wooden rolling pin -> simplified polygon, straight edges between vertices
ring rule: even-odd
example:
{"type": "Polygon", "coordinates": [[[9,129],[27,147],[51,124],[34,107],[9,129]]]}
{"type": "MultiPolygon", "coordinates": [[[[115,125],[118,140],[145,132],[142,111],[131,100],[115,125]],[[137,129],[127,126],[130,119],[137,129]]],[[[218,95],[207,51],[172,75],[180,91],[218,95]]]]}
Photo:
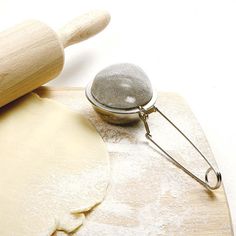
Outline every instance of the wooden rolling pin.
{"type": "Polygon", "coordinates": [[[0,107],[33,90],[57,76],[62,70],[64,62],[64,48],[87,39],[104,29],[110,21],[110,15],[104,11],[93,11],[77,18],[65,26],[57,33],[44,23],[32,20],[25,22],[12,28],[0,33],[0,107]]]}

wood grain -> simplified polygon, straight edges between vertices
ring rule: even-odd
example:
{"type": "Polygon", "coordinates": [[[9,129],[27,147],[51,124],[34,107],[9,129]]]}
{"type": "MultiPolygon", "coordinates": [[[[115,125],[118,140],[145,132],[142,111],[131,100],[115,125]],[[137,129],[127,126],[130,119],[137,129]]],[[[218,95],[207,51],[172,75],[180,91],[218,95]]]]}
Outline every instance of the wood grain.
{"type": "Polygon", "coordinates": [[[98,11],[92,11],[77,18],[76,18],[67,24],[61,29],[57,32],[59,36],[60,40],[64,47],[65,48],[73,44],[86,40],[92,36],[93,36],[104,29],[108,24],[110,20],[110,16],[108,12],[100,10],[101,11],[97,10],[98,11]]]}
{"type": "Polygon", "coordinates": [[[61,72],[64,62],[64,50],[58,39],[58,37],[55,32],[46,25],[38,21],[30,20],[5,31],[0,33],[0,107],[49,81],[57,76],[61,72]]]}
{"type": "Polygon", "coordinates": [[[64,47],[83,41],[103,30],[109,22],[110,16],[106,11],[92,11],[77,18],[63,27],[58,33],[54,32],[50,27],[43,23],[35,20],[30,20],[9,29],[0,33],[0,107],[39,87],[40,86],[53,79],[61,72],[64,62],[64,47]]]}
{"type": "MultiPolygon", "coordinates": [[[[110,154],[111,166],[111,181],[105,200],[88,214],[84,224],[75,235],[85,236],[106,236],[114,235],[118,236],[131,235],[139,236],[174,235],[203,235],[222,236],[233,235],[230,216],[227,201],[223,187],[213,192],[208,192],[200,185],[167,160],[163,155],[148,144],[144,136],[144,129],[141,123],[128,126],[117,126],[106,123],[95,113],[86,99],[82,89],[55,89],[42,87],[36,91],[40,96],[54,99],[87,117],[95,126],[106,143],[110,154]]],[[[207,156],[215,166],[214,158],[203,131],[185,101],[178,95],[171,93],[159,93],[157,106],[171,118],[182,130],[186,132],[207,156]]],[[[162,145],[199,176],[204,176],[205,164],[192,150],[160,116],[153,115],[150,119],[153,134],[162,145]]]]}

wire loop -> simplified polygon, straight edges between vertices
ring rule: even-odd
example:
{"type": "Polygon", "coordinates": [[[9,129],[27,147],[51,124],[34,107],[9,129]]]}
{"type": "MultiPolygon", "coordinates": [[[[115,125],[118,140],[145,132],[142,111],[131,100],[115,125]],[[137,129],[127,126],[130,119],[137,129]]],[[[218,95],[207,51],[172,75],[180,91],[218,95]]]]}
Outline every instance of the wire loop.
{"type": "Polygon", "coordinates": [[[172,121],[161,112],[158,108],[154,106],[151,108],[147,110],[140,106],[139,109],[140,110],[139,115],[140,119],[143,121],[146,132],[145,137],[151,142],[159,149],[169,158],[170,158],[173,163],[180,168],[187,174],[194,179],[199,183],[205,187],[210,190],[214,190],[219,188],[221,185],[222,180],[221,173],[216,171],[208,160],[192,141],[175,125],[172,121]],[[160,146],[156,143],[152,137],[150,129],[147,120],[150,114],[154,112],[157,112],[164,118],[182,135],[192,146],[200,155],[206,162],[209,166],[209,167],[205,173],[205,180],[203,180],[198,177],[186,168],[181,164],[173,157],[166,151],[160,146]],[[210,172],[213,172],[216,177],[216,184],[212,186],[209,182],[209,176],[210,172]]]}

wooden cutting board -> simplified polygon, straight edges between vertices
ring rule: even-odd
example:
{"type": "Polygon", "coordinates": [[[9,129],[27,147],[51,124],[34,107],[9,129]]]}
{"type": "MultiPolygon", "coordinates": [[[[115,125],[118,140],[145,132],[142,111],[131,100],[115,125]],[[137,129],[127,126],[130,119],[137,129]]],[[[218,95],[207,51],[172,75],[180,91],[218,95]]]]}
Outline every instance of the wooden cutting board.
{"type": "MultiPolygon", "coordinates": [[[[110,156],[111,168],[111,180],[105,200],[88,214],[84,224],[75,235],[85,236],[127,236],[133,235],[137,236],[176,235],[207,235],[222,236],[233,235],[230,215],[226,197],[223,187],[213,192],[209,192],[175,166],[163,155],[148,143],[144,135],[144,128],[141,122],[128,126],[119,126],[106,123],[97,115],[86,99],[83,89],[62,89],[42,87],[35,91],[41,96],[57,100],[72,109],[83,114],[93,123],[107,145],[110,156]]],[[[215,166],[215,161],[203,131],[183,98],[173,93],[159,93],[157,106],[193,140],[215,166]]],[[[149,120],[153,135],[161,145],[191,170],[203,178],[207,166],[185,141],[158,115],[154,113],[149,120]]]]}

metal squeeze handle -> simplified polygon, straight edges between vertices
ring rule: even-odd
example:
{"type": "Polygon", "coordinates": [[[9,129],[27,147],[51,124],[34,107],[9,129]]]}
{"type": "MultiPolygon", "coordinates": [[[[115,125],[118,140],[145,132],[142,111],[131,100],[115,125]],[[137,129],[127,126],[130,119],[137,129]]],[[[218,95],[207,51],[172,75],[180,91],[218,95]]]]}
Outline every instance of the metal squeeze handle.
{"type": "Polygon", "coordinates": [[[170,158],[173,163],[180,168],[187,174],[194,179],[199,183],[205,187],[210,190],[214,190],[219,188],[221,185],[222,180],[221,173],[216,171],[211,164],[203,154],[196,146],[179,128],[166,116],[156,107],[154,105],[151,109],[147,110],[146,111],[143,107],[139,107],[140,113],[139,111],[139,116],[142,121],[143,121],[145,128],[146,132],[145,137],[150,141],[159,149],[169,158],[170,158]],[[181,164],[172,156],[160,146],[156,143],[152,137],[149,126],[147,122],[147,120],[150,114],[154,112],[157,112],[175,128],[192,146],[199,154],[205,161],[209,166],[205,173],[205,181],[201,179],[194,174],[186,168],[181,164]],[[216,177],[216,184],[212,186],[212,185],[209,184],[209,173],[212,172],[212,170],[216,177]]]}

